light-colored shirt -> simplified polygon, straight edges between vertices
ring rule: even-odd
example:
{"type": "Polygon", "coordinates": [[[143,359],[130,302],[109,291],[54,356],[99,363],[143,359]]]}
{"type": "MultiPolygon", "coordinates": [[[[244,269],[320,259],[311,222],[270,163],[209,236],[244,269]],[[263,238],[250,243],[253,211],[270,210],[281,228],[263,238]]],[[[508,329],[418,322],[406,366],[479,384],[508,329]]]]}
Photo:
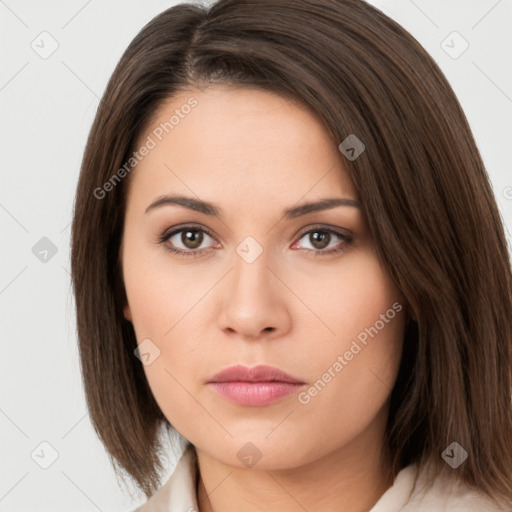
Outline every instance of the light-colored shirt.
{"type": "MultiPolygon", "coordinates": [[[[400,471],[393,484],[382,496],[369,512],[503,512],[484,495],[477,490],[466,486],[455,486],[438,478],[431,488],[426,488],[420,474],[414,493],[409,497],[413,487],[416,471],[416,465],[410,465],[400,471]]],[[[199,512],[196,489],[198,473],[197,456],[194,446],[188,443],[169,479],[147,502],[133,512],[199,512]]]]}

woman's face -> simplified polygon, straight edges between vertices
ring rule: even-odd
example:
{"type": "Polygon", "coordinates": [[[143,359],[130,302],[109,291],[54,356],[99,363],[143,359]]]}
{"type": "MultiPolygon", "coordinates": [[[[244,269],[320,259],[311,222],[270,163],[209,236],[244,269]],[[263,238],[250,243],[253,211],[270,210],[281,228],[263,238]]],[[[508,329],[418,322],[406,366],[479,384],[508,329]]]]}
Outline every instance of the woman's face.
{"type": "Polygon", "coordinates": [[[124,316],[133,323],[146,376],[155,398],[170,423],[195,446],[223,463],[242,467],[247,457],[260,458],[259,468],[284,468],[305,464],[337,450],[349,449],[365,436],[382,437],[387,416],[388,399],[399,367],[405,318],[403,298],[379,262],[357,203],[358,197],[343,165],[345,159],[316,116],[304,108],[263,90],[218,87],[181,93],[161,107],[138,142],[140,160],[131,172],[121,253],[127,300],[124,316]],[[220,385],[210,383],[216,373],[235,365],[247,366],[270,365],[290,374],[303,384],[236,383],[220,385]],[[214,205],[197,210],[168,202],[154,203],[164,196],[180,196],[214,205]],[[327,198],[349,200],[329,208],[300,208],[327,198]]]}

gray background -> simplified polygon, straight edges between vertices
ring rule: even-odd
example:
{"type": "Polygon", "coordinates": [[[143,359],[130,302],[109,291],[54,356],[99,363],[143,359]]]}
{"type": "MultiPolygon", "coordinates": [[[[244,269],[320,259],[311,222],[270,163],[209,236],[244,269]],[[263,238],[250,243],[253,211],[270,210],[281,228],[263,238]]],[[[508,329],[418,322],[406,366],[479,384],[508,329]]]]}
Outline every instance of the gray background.
{"type": "MultiPolygon", "coordinates": [[[[93,431],[86,411],[77,353],[73,297],[70,289],[69,258],[70,227],[75,185],[88,131],[106,83],[125,47],[149,19],[178,1],[76,0],[68,1],[0,0],[0,122],[0,216],[2,244],[0,268],[1,362],[0,438],[1,442],[0,511],[127,511],[144,501],[143,495],[131,500],[128,490],[118,486],[106,454],[93,431]]],[[[512,222],[512,177],[509,153],[512,136],[512,30],[512,2],[508,0],[375,0],[370,2],[400,23],[419,40],[443,70],[463,106],[490,175],[508,233],[512,222]],[[470,47],[459,55],[465,39],[470,47]]]]}

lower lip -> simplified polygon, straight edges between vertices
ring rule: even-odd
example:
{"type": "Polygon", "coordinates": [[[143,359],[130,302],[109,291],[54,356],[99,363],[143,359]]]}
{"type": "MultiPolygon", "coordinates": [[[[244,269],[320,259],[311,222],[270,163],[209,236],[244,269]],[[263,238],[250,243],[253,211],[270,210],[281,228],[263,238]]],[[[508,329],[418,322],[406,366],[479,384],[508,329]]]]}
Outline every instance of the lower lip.
{"type": "Polygon", "coordinates": [[[241,405],[250,406],[264,406],[275,402],[283,397],[296,392],[304,384],[299,384],[279,381],[257,382],[251,382],[238,381],[234,382],[218,382],[209,383],[218,393],[233,402],[241,405]]]}

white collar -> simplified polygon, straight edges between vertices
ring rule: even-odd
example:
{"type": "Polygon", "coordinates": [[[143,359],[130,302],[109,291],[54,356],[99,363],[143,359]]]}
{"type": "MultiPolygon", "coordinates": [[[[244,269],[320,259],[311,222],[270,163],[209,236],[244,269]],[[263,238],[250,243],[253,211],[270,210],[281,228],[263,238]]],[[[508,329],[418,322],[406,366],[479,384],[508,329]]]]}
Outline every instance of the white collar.
{"type": "Polygon", "coordinates": [[[133,512],[198,512],[197,493],[197,479],[198,475],[197,456],[196,450],[192,444],[188,442],[169,479],[145,504],[144,504],[133,512]]]}
{"type": "MultiPolygon", "coordinates": [[[[453,485],[450,481],[437,479],[433,487],[425,491],[426,486],[424,480],[420,478],[411,496],[417,471],[416,465],[409,465],[399,472],[392,486],[383,494],[379,500],[369,512],[424,512],[449,510],[451,512],[491,512],[495,511],[500,512],[488,499],[476,490],[462,486],[453,485]]],[[[197,491],[198,473],[197,454],[193,445],[188,443],[167,482],[144,504],[132,512],[198,512],[197,491]]]]}

